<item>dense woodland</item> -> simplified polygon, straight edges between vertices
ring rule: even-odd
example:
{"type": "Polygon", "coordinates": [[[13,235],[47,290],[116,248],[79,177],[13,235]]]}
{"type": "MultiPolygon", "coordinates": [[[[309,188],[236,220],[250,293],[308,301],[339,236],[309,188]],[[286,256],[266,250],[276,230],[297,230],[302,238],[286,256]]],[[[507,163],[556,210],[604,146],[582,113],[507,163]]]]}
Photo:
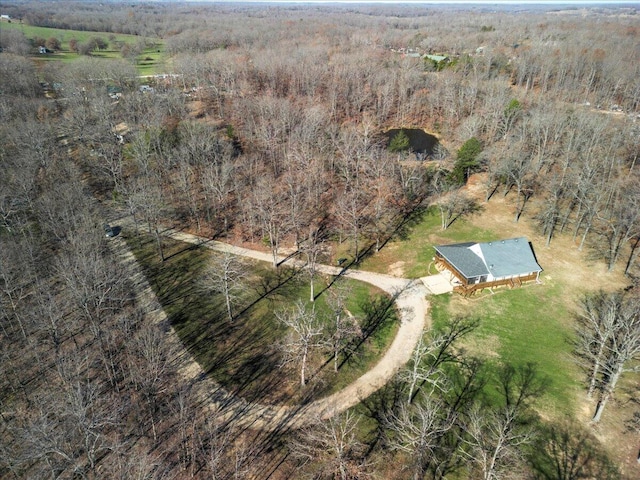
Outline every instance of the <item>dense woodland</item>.
{"type": "MultiPolygon", "coordinates": [[[[145,226],[159,238],[163,225],[179,226],[213,238],[262,246],[276,257],[286,246],[335,263],[328,247],[338,244],[354,264],[397,238],[428,209],[439,208],[443,227],[479,207],[464,187],[470,177],[481,180],[488,209],[494,196],[510,197],[515,221],[533,223],[552,247],[557,236],[571,237],[591,258],[628,274],[630,286],[638,279],[640,244],[640,25],[634,9],[589,10],[583,15],[538,10],[517,12],[416,7],[284,6],[16,2],[2,5],[2,13],[29,24],[163,39],[169,77],[138,79],[135,65],[127,58],[109,60],[86,57],[70,62],[34,62],[32,38],[2,30],[0,36],[0,339],[0,478],[521,478],[538,479],[619,478],[623,475],[585,426],[568,419],[541,423],[532,403],[545,385],[532,366],[502,366],[491,373],[501,392],[487,401],[480,393],[489,376],[479,361],[461,357],[454,346],[476,324],[474,319],[454,319],[426,345],[420,345],[409,368],[394,383],[353,411],[295,432],[268,433],[246,430],[216,418],[177,373],[175,348],[166,344],[163,330],[143,315],[127,270],[101,228],[106,218],[123,211],[145,226]],[[389,142],[384,134],[390,128],[422,128],[439,138],[439,146],[425,158],[414,154],[401,136],[389,142]],[[422,53],[449,57],[443,65],[424,60],[422,53]],[[122,95],[112,99],[106,87],[117,87],[122,95]],[[42,84],[60,86],[46,97],[42,84]],[[153,91],[140,92],[140,83],[151,83],[153,91]]],[[[578,298],[576,350],[586,368],[585,392],[600,399],[599,420],[621,374],[635,367],[640,349],[640,322],[637,289],[578,298]]]]}

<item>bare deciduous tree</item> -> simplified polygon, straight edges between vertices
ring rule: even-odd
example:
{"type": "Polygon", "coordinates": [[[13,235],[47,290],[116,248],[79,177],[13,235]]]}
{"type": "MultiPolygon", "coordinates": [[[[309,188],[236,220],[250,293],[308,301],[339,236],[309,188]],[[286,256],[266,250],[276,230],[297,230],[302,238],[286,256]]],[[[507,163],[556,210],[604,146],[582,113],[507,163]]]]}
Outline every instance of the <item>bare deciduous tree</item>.
{"type": "Polygon", "coordinates": [[[351,289],[347,284],[337,279],[330,287],[326,301],[330,309],[333,320],[330,324],[330,341],[333,355],[334,371],[338,372],[340,354],[344,352],[354,337],[360,336],[362,332],[357,320],[347,309],[346,302],[350,295],[351,289]]]}
{"type": "Polygon", "coordinates": [[[499,173],[505,184],[504,193],[505,197],[511,189],[515,187],[516,201],[514,221],[518,222],[528,201],[534,194],[537,186],[535,177],[536,173],[532,164],[532,160],[529,153],[523,148],[518,149],[514,148],[511,153],[503,157],[499,173]]]}
{"type": "Polygon", "coordinates": [[[611,338],[615,332],[615,326],[617,319],[621,314],[623,297],[618,291],[610,294],[600,291],[595,293],[585,295],[580,302],[580,311],[576,328],[577,337],[576,344],[577,355],[584,361],[588,374],[588,382],[587,394],[590,399],[601,381],[602,370],[606,361],[606,352],[611,338]]]}
{"type": "Polygon", "coordinates": [[[318,257],[323,253],[323,237],[322,226],[311,224],[309,227],[309,233],[305,242],[301,245],[301,249],[304,253],[307,260],[306,268],[309,275],[310,289],[310,302],[315,302],[315,285],[318,263],[318,257]]]}
{"type": "Polygon", "coordinates": [[[637,371],[636,367],[629,364],[634,360],[640,357],[640,303],[637,297],[631,294],[622,294],[615,292],[608,295],[601,295],[596,298],[595,314],[588,314],[589,320],[580,336],[584,339],[592,338],[593,343],[590,350],[586,351],[583,347],[580,352],[590,356],[591,364],[590,392],[595,381],[599,396],[596,409],[592,420],[593,424],[599,422],[606,405],[614,393],[618,382],[623,373],[629,371],[637,371]]]}
{"type": "Polygon", "coordinates": [[[497,480],[509,478],[517,478],[521,475],[524,459],[520,449],[531,442],[533,438],[531,431],[518,427],[516,411],[509,407],[496,411],[489,410],[478,406],[469,416],[466,426],[467,437],[466,442],[469,447],[467,454],[470,460],[478,468],[477,477],[486,480],[497,480]]]}
{"type": "Polygon", "coordinates": [[[365,197],[365,192],[355,188],[348,188],[339,198],[336,205],[336,218],[338,223],[337,228],[340,233],[344,232],[346,237],[350,238],[353,248],[354,262],[358,262],[361,254],[360,245],[363,226],[368,222],[365,216],[365,209],[369,199],[365,197]]]}
{"type": "Polygon", "coordinates": [[[635,237],[640,234],[640,178],[632,176],[630,180],[616,189],[611,204],[598,215],[597,228],[604,241],[605,248],[604,256],[607,261],[609,270],[613,269],[619,259],[622,249],[635,237]]]}
{"type": "Polygon", "coordinates": [[[245,266],[237,256],[229,252],[224,252],[215,258],[213,264],[204,275],[205,289],[210,289],[223,295],[229,322],[233,322],[234,318],[234,307],[238,305],[244,288],[244,280],[247,275],[247,270],[245,266]]]}
{"type": "Polygon", "coordinates": [[[478,469],[478,477],[484,480],[496,480],[504,478],[517,478],[522,475],[524,460],[522,448],[532,442],[535,434],[531,419],[530,406],[532,399],[539,397],[546,387],[546,382],[538,376],[535,366],[531,364],[518,367],[504,365],[499,372],[499,387],[501,395],[500,404],[492,407],[481,406],[478,402],[465,418],[465,434],[464,441],[469,448],[463,452],[478,469]]]}
{"type": "Polygon", "coordinates": [[[457,357],[453,350],[453,345],[463,337],[477,328],[479,324],[478,320],[455,317],[446,326],[442,331],[436,333],[432,339],[425,339],[424,335],[420,337],[407,368],[401,371],[400,376],[408,385],[408,396],[407,403],[411,404],[417,392],[418,384],[430,383],[434,388],[447,387],[442,384],[443,380],[434,376],[445,362],[457,361],[457,357]]]}
{"type": "Polygon", "coordinates": [[[304,387],[306,383],[306,374],[309,355],[316,348],[323,346],[322,336],[323,330],[322,326],[318,321],[316,313],[313,305],[309,311],[300,299],[291,309],[275,312],[276,318],[289,330],[283,342],[282,347],[284,355],[283,360],[283,365],[290,363],[297,363],[300,373],[300,384],[304,387]]]}
{"type": "Polygon", "coordinates": [[[441,218],[441,226],[442,230],[445,230],[457,220],[466,215],[475,213],[480,210],[480,207],[475,200],[470,197],[467,193],[461,190],[452,190],[443,194],[443,195],[437,203],[441,218]]]}
{"type": "Polygon", "coordinates": [[[263,177],[259,179],[252,192],[253,201],[252,206],[253,214],[257,219],[263,234],[263,238],[268,244],[271,251],[274,267],[278,267],[278,254],[280,246],[280,242],[286,233],[286,226],[283,200],[286,194],[278,184],[275,178],[269,178],[263,177]]]}
{"type": "Polygon", "coordinates": [[[231,150],[224,150],[221,155],[221,158],[204,166],[201,179],[203,190],[207,221],[215,227],[220,228],[215,224],[221,216],[223,222],[222,231],[226,232],[229,225],[229,220],[232,216],[233,211],[232,206],[232,193],[235,187],[234,179],[235,173],[235,168],[231,158],[231,150]]]}
{"type": "Polygon", "coordinates": [[[163,244],[160,232],[162,219],[167,210],[168,206],[163,197],[162,191],[159,179],[151,177],[144,177],[136,180],[129,192],[129,199],[130,209],[134,212],[140,212],[144,221],[147,225],[150,233],[153,232],[156,242],[161,260],[165,261],[165,256],[163,244]]]}
{"type": "Polygon", "coordinates": [[[388,443],[391,449],[405,452],[410,463],[411,477],[416,480],[424,478],[428,467],[439,445],[438,441],[453,425],[455,418],[447,416],[447,408],[434,396],[422,399],[413,405],[401,405],[399,413],[389,415],[386,420],[386,426],[389,438],[388,443]]]}
{"type": "Polygon", "coordinates": [[[367,478],[367,466],[364,459],[365,446],[357,438],[360,417],[349,410],[326,420],[318,420],[314,425],[304,428],[289,441],[288,445],[293,456],[302,462],[310,472],[312,478],[331,478],[345,480],[367,478]]]}
{"type": "Polygon", "coordinates": [[[558,424],[553,424],[545,426],[534,444],[530,462],[534,471],[534,478],[540,480],[579,480],[589,478],[595,478],[605,480],[614,480],[620,478],[620,472],[602,449],[599,448],[598,440],[582,426],[569,421],[564,421],[558,424]]]}

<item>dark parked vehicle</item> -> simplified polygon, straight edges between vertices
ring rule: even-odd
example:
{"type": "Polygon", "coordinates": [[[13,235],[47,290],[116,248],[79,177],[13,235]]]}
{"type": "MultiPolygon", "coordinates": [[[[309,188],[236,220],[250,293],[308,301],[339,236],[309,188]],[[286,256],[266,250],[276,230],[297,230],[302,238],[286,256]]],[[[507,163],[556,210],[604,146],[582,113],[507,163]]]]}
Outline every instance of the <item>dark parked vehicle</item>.
{"type": "Polygon", "coordinates": [[[107,238],[111,238],[115,236],[115,233],[113,229],[110,225],[105,223],[104,225],[104,229],[105,235],[107,238]]]}

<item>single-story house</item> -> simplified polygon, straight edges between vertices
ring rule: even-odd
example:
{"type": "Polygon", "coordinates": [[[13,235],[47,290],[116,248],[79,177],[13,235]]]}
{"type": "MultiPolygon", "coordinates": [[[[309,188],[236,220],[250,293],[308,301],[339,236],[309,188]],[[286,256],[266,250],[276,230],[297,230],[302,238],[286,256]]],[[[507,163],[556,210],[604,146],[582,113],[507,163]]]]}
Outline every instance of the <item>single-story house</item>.
{"type": "Polygon", "coordinates": [[[531,245],[525,237],[479,243],[472,242],[435,246],[436,253],[435,262],[438,268],[450,272],[451,278],[455,285],[454,290],[467,296],[482,289],[506,285],[512,287],[520,286],[523,282],[532,281],[539,281],[539,275],[542,270],[537,261],[531,245]]]}

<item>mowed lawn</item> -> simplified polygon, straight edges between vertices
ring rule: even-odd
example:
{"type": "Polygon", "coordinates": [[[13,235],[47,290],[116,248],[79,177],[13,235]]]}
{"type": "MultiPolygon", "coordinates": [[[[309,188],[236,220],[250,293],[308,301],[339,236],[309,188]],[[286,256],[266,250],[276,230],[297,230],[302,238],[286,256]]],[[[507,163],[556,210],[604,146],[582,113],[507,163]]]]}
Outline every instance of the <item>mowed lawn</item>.
{"type": "MultiPolygon", "coordinates": [[[[307,376],[310,380],[306,387],[300,389],[299,362],[282,367],[283,354],[280,347],[288,331],[277,319],[275,313],[292,308],[299,298],[310,308],[308,274],[304,271],[294,271],[286,267],[275,269],[263,262],[243,261],[249,273],[244,283],[243,294],[233,321],[228,320],[223,296],[208,289],[204,275],[218,253],[165,238],[166,261],[161,263],[154,240],[150,236],[142,236],[127,240],[183,343],[206,372],[226,388],[248,400],[275,404],[282,403],[295,404],[326,396],[346,386],[373,366],[394,338],[398,325],[393,305],[381,291],[367,284],[342,278],[329,288],[349,288],[348,313],[359,319],[366,336],[352,342],[350,355],[341,355],[339,373],[334,372],[331,352],[326,348],[317,349],[310,360],[307,376]]],[[[316,283],[315,292],[320,294],[314,304],[316,314],[328,327],[333,320],[326,301],[328,294],[327,286],[333,278],[321,278],[316,283]]]]}
{"type": "Polygon", "coordinates": [[[400,239],[393,239],[378,252],[362,261],[360,268],[367,271],[373,271],[381,273],[389,273],[389,267],[398,261],[402,262],[403,276],[407,278],[418,278],[436,272],[430,268],[435,253],[434,245],[470,241],[489,241],[497,238],[495,232],[475,225],[471,219],[463,218],[457,221],[447,230],[441,230],[440,225],[441,220],[437,208],[431,207],[420,214],[414,224],[410,226],[405,236],[400,239]]]}
{"type": "Polygon", "coordinates": [[[131,46],[139,42],[145,42],[145,49],[136,57],[135,64],[140,75],[150,75],[160,73],[164,73],[166,60],[164,53],[164,44],[162,40],[157,38],[151,39],[134,35],[61,29],[28,25],[15,22],[2,22],[2,29],[11,29],[21,31],[27,39],[32,40],[36,38],[48,39],[54,37],[60,42],[61,50],[52,53],[44,54],[34,53],[33,57],[39,61],[63,61],[68,62],[77,60],[83,56],[71,50],[69,43],[73,38],[79,43],[84,43],[95,37],[100,37],[108,43],[108,47],[103,50],[96,50],[90,55],[95,58],[116,59],[122,59],[121,47],[126,44],[131,46]]]}
{"type": "MultiPolygon", "coordinates": [[[[541,376],[548,380],[547,393],[537,401],[537,408],[549,414],[572,414],[577,406],[577,399],[581,392],[582,373],[572,354],[573,322],[574,313],[567,305],[567,294],[569,287],[556,281],[544,283],[545,273],[542,274],[542,284],[530,284],[518,289],[495,289],[495,294],[486,292],[467,299],[458,295],[448,294],[429,298],[434,325],[440,325],[453,316],[460,315],[480,319],[480,327],[464,343],[466,354],[480,357],[492,363],[509,363],[515,366],[534,362],[541,376]]],[[[513,233],[498,232],[500,223],[489,225],[476,216],[460,219],[446,230],[441,230],[439,213],[434,207],[424,213],[405,238],[391,241],[384,249],[368,258],[362,264],[361,269],[388,273],[394,264],[401,261],[402,275],[408,278],[417,278],[435,273],[432,262],[435,252],[433,245],[473,241],[481,242],[514,237],[513,233]]],[[[513,228],[513,223],[508,221],[509,228],[513,228]]]]}
{"type": "MultiPolygon", "coordinates": [[[[521,288],[496,290],[495,294],[486,293],[474,298],[466,299],[456,295],[442,295],[430,298],[434,325],[441,325],[449,318],[456,315],[479,319],[480,323],[478,329],[465,339],[462,345],[465,355],[478,357],[492,364],[506,363],[516,366],[534,363],[539,374],[547,383],[546,393],[536,401],[536,407],[552,417],[575,414],[576,400],[582,390],[582,374],[572,354],[571,340],[574,334],[569,320],[572,314],[561,302],[558,288],[548,288],[544,285],[531,284],[521,288]]],[[[494,389],[496,384],[492,384],[487,388],[494,389]]]]}

